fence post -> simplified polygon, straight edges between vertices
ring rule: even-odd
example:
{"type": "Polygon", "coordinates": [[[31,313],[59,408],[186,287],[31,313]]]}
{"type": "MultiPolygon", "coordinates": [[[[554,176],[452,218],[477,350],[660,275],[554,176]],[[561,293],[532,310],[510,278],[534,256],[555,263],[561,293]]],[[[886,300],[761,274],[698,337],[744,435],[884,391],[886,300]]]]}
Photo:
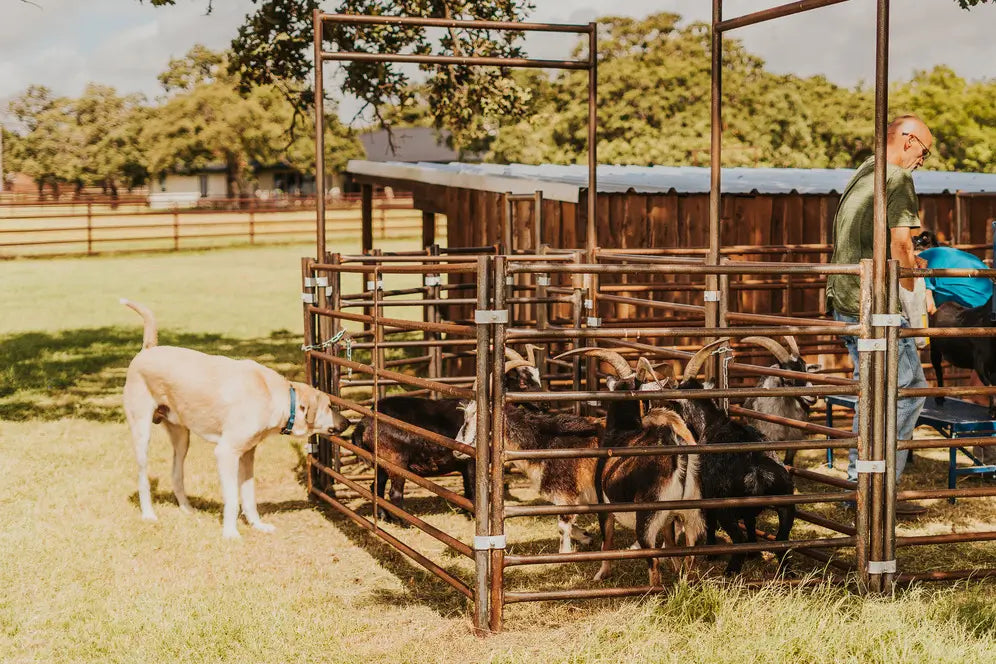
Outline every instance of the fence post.
{"type": "Polygon", "coordinates": [[[174,251],[179,250],[179,227],[178,210],[176,205],[174,203],[173,210],[173,247],[174,251]]]}
{"type": "Polygon", "coordinates": [[[87,253],[88,255],[93,253],[92,248],[92,203],[88,201],[87,204],[86,236],[87,246],[87,253]]]}
{"type": "MultiPolygon", "coordinates": [[[[491,398],[492,416],[490,460],[490,534],[492,538],[504,539],[504,476],[505,394],[504,371],[507,322],[494,324],[493,335],[493,350],[491,380],[492,384],[491,398]]],[[[490,612],[490,630],[496,633],[502,630],[504,602],[504,563],[505,545],[499,547],[492,543],[490,553],[490,581],[491,589],[490,612]]],[[[507,309],[505,284],[508,274],[506,257],[499,255],[494,258],[494,307],[496,311],[507,309]]]]}
{"type": "Polygon", "coordinates": [[[249,220],[249,241],[251,245],[254,244],[254,219],[255,203],[255,199],[250,199],[249,220]]]}
{"type": "MultiPolygon", "coordinates": [[[[476,457],[474,461],[476,470],[474,507],[475,519],[475,535],[482,538],[490,536],[492,529],[490,521],[491,511],[490,489],[491,483],[489,457],[490,446],[489,427],[491,414],[488,396],[490,360],[489,351],[491,336],[490,324],[478,323],[476,328],[477,342],[476,370],[477,434],[476,457]]],[[[474,628],[479,635],[484,635],[491,626],[491,595],[492,575],[490,549],[477,546],[475,541],[474,553],[475,565],[475,599],[474,628]]],[[[479,256],[477,263],[477,308],[488,309],[490,293],[488,274],[489,260],[487,256],[479,256]]]]}

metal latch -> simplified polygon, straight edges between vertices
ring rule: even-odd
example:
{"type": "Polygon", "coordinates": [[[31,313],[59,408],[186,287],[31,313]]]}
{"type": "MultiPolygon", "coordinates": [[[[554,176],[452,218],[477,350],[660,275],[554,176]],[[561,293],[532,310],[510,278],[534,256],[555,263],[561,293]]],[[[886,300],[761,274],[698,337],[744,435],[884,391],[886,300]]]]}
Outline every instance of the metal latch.
{"type": "Polygon", "coordinates": [[[509,312],[507,309],[503,310],[483,310],[477,309],[474,318],[476,324],[496,324],[503,323],[507,324],[509,321],[509,312]]]}
{"type": "Polygon", "coordinates": [[[310,304],[315,304],[315,297],[314,293],[309,292],[301,293],[301,298],[302,302],[310,304]]]}
{"type": "Polygon", "coordinates": [[[869,574],[894,574],[897,570],[896,559],[883,561],[868,561],[867,566],[867,570],[869,574]]]}
{"type": "Polygon", "coordinates": [[[704,293],[704,302],[720,302],[720,291],[716,290],[705,290],[704,293]]]}
{"type": "Polygon", "coordinates": [[[883,460],[857,460],[855,463],[856,472],[861,473],[886,473],[886,462],[883,460]]]}
{"type": "Polygon", "coordinates": [[[902,327],[902,317],[898,314],[872,314],[871,321],[872,326],[877,327],[902,327]]]}
{"type": "Polygon", "coordinates": [[[602,322],[602,318],[598,317],[586,317],[586,323],[587,327],[596,328],[601,326],[602,322]]]}
{"type": "Polygon", "coordinates": [[[864,352],[875,351],[884,352],[886,349],[886,339],[871,339],[859,338],[857,341],[857,348],[859,352],[864,352]]]}
{"type": "Polygon", "coordinates": [[[473,548],[478,551],[483,550],[504,550],[506,547],[506,535],[498,535],[496,536],[474,536],[473,543],[473,548]]]}
{"type": "Polygon", "coordinates": [[[536,284],[539,286],[551,286],[551,277],[547,274],[537,274],[536,277],[536,284]]]}
{"type": "Polygon", "coordinates": [[[426,276],[424,279],[424,285],[428,287],[435,287],[441,285],[441,276],[426,276]]]}
{"type": "Polygon", "coordinates": [[[383,279],[379,279],[375,281],[366,281],[366,291],[379,290],[383,290],[383,279]]]}

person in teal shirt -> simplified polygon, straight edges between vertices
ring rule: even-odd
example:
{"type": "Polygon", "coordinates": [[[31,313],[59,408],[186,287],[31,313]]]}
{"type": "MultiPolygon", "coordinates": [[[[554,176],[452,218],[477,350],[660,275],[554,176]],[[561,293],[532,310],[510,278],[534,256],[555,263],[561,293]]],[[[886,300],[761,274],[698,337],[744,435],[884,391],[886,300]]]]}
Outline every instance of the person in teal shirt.
{"type": "MultiPolygon", "coordinates": [[[[928,312],[932,314],[937,305],[952,301],[966,308],[976,308],[987,304],[993,295],[993,282],[987,278],[926,277],[924,283],[933,296],[933,306],[928,306],[928,312]]],[[[917,255],[924,263],[924,267],[935,269],[988,269],[987,265],[973,254],[947,246],[940,245],[935,234],[930,231],[924,231],[914,238],[914,246],[918,249],[925,246],[917,255]]]]}

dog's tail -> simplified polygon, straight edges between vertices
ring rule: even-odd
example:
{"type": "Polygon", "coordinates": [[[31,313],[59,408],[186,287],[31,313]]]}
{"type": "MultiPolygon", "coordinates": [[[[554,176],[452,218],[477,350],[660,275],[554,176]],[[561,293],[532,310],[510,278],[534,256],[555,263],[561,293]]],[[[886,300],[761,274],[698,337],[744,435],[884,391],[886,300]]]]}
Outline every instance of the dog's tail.
{"type": "Polygon", "coordinates": [[[152,312],[146,307],[138,303],[122,298],[120,303],[130,308],[138,313],[142,318],[144,322],[143,341],[143,349],[151,348],[158,345],[158,332],[155,318],[152,312]]]}

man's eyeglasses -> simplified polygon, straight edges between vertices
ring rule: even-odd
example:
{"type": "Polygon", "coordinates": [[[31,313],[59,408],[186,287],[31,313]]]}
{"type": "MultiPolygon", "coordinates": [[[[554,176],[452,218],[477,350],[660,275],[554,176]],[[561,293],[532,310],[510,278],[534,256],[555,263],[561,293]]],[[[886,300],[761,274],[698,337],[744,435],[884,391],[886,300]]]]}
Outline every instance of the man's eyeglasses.
{"type": "Polygon", "coordinates": [[[916,140],[916,141],[920,146],[922,150],[921,160],[925,161],[929,157],[931,153],[930,151],[918,137],[914,134],[910,132],[902,132],[902,136],[909,136],[916,140]]]}

